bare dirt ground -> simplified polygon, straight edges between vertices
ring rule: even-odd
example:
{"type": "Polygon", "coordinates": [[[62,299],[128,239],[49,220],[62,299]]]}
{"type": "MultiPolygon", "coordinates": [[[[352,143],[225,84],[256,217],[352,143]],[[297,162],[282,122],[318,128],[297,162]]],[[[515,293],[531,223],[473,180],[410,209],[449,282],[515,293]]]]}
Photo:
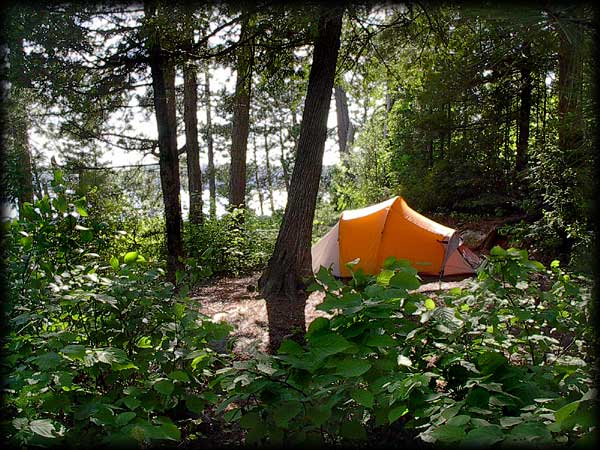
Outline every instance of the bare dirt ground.
{"type": "MultiPolygon", "coordinates": [[[[211,317],[217,321],[223,320],[233,325],[234,329],[232,336],[234,340],[233,350],[235,354],[242,355],[252,353],[254,348],[264,351],[268,340],[267,317],[265,301],[256,290],[257,282],[261,273],[257,272],[250,275],[238,277],[223,277],[211,280],[209,284],[197,287],[191,294],[192,299],[196,300],[201,313],[211,317]]],[[[433,281],[425,279],[417,292],[431,293],[433,297],[437,291],[466,286],[470,278],[457,281],[433,281]]],[[[308,297],[305,313],[307,326],[318,316],[328,317],[327,313],[317,310],[316,306],[323,301],[323,293],[315,292],[308,297]]]]}

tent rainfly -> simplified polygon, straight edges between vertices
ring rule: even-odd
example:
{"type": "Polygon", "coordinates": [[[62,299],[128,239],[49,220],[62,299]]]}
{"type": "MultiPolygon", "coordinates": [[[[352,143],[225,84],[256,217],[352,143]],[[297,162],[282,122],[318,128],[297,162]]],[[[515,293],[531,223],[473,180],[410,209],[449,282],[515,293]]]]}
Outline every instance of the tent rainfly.
{"type": "Polygon", "coordinates": [[[331,268],[335,276],[347,277],[352,276],[345,264],[360,258],[354,270],[361,268],[365,274],[378,274],[387,258],[391,256],[401,259],[407,259],[421,274],[440,276],[473,274],[480,258],[464,245],[457,230],[442,225],[417,213],[407,205],[402,197],[398,196],[380,203],[360,209],[344,211],[339,220],[327,234],[312,247],[312,270],[317,273],[321,266],[331,268]]]}

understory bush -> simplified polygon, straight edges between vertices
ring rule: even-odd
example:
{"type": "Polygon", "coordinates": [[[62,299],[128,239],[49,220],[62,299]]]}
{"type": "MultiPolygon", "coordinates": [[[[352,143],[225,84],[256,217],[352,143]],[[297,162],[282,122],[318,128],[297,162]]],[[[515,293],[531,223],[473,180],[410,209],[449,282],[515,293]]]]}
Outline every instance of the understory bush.
{"type": "Polygon", "coordinates": [[[258,217],[243,209],[235,209],[221,218],[205,221],[202,225],[186,224],[185,233],[186,252],[189,258],[188,264],[199,264],[203,270],[203,276],[209,276],[215,274],[228,274],[237,275],[260,269],[265,266],[273,251],[280,221],[280,217],[272,217],[266,218],[258,217]]]}
{"type": "Polygon", "coordinates": [[[220,384],[229,395],[219,408],[227,418],[247,430],[246,442],[261,444],[299,443],[316,445],[359,442],[398,421],[406,432],[428,443],[485,446],[496,444],[541,446],[592,442],[596,432],[593,410],[595,391],[591,386],[589,343],[592,337],[589,316],[589,281],[572,279],[555,261],[548,272],[539,262],[529,260],[526,250],[494,248],[475,281],[466,289],[456,288],[434,299],[414,290],[421,286],[415,269],[405,260],[388,259],[379,276],[365,276],[358,270],[346,285],[322,267],[312,288],[325,293],[325,300],[316,308],[331,314],[330,318],[319,317],[309,325],[304,345],[291,340],[284,341],[276,355],[255,354],[255,358],[218,370],[220,384]],[[539,284],[546,276],[551,278],[551,288],[544,290],[539,284]]]}
{"type": "Polygon", "coordinates": [[[55,195],[25,205],[23,218],[4,224],[8,253],[10,291],[6,301],[7,333],[3,341],[2,384],[5,403],[2,413],[2,431],[11,446],[62,446],[73,447],[127,445],[144,446],[155,441],[189,439],[205,408],[218,400],[208,383],[223,357],[208,347],[211,341],[223,339],[229,332],[229,325],[213,323],[190,306],[183,285],[177,289],[165,280],[162,269],[150,263],[135,250],[105,260],[94,250],[98,244],[93,223],[86,222],[85,199],[70,199],[57,173],[53,185],[55,195]]]}

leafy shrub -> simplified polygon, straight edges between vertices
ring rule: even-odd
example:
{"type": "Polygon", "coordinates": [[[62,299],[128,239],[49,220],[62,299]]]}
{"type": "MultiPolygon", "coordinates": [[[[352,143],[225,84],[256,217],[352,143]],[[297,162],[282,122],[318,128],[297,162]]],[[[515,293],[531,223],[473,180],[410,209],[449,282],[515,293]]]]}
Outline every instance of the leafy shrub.
{"type": "Polygon", "coordinates": [[[44,197],[33,205],[26,203],[24,218],[8,224],[10,291],[8,302],[8,333],[3,345],[6,356],[2,368],[6,405],[4,411],[4,432],[12,445],[94,445],[101,442],[107,445],[143,444],[157,440],[181,440],[181,428],[189,428],[206,406],[216,401],[216,397],[207,384],[221,357],[208,347],[209,341],[221,339],[229,333],[228,325],[213,323],[190,307],[183,286],[176,291],[173,285],[164,281],[162,269],[155,267],[136,251],[128,252],[105,262],[94,250],[97,243],[92,223],[80,224],[87,216],[84,199],[70,201],[58,172],[53,183],[55,198],[44,197]]]}
{"type": "Polygon", "coordinates": [[[547,275],[542,264],[529,260],[525,250],[495,248],[469,289],[454,289],[436,300],[414,291],[420,284],[416,271],[406,261],[389,258],[379,276],[365,276],[358,270],[348,284],[343,284],[322,267],[312,288],[326,293],[318,309],[332,313],[332,318],[316,318],[308,328],[304,346],[287,339],[274,356],[258,354],[252,359],[218,370],[220,384],[229,394],[218,410],[247,430],[246,443],[308,443],[316,445],[366,440],[371,432],[398,421],[408,431],[428,442],[485,446],[501,442],[508,444],[556,444],[591,439],[594,425],[592,406],[595,392],[590,386],[586,340],[590,332],[588,312],[589,290],[577,285],[555,262],[547,275]],[[553,276],[551,289],[542,291],[536,280],[543,275],[553,276]]]}
{"type": "Polygon", "coordinates": [[[189,257],[204,268],[204,275],[209,276],[213,274],[222,273],[237,275],[264,267],[274,248],[279,222],[278,218],[259,218],[245,210],[236,209],[221,218],[206,221],[203,225],[187,224],[185,238],[186,250],[189,257]]]}

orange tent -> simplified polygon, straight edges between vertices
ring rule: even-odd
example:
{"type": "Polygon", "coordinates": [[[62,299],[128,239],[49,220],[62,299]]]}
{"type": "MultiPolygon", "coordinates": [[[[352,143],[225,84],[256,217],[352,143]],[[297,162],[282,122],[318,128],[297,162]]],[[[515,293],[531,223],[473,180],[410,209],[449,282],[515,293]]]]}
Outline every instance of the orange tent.
{"type": "Polygon", "coordinates": [[[407,259],[420,273],[430,275],[453,275],[472,274],[479,258],[470,250],[464,246],[457,230],[439,224],[423,216],[411,209],[401,197],[397,196],[381,203],[360,209],[344,211],[335,226],[318,242],[312,248],[312,268],[315,273],[322,266],[332,269],[334,276],[351,276],[345,264],[358,258],[360,259],[354,270],[362,268],[365,274],[378,274],[387,257],[393,256],[399,259],[407,259]]]}

